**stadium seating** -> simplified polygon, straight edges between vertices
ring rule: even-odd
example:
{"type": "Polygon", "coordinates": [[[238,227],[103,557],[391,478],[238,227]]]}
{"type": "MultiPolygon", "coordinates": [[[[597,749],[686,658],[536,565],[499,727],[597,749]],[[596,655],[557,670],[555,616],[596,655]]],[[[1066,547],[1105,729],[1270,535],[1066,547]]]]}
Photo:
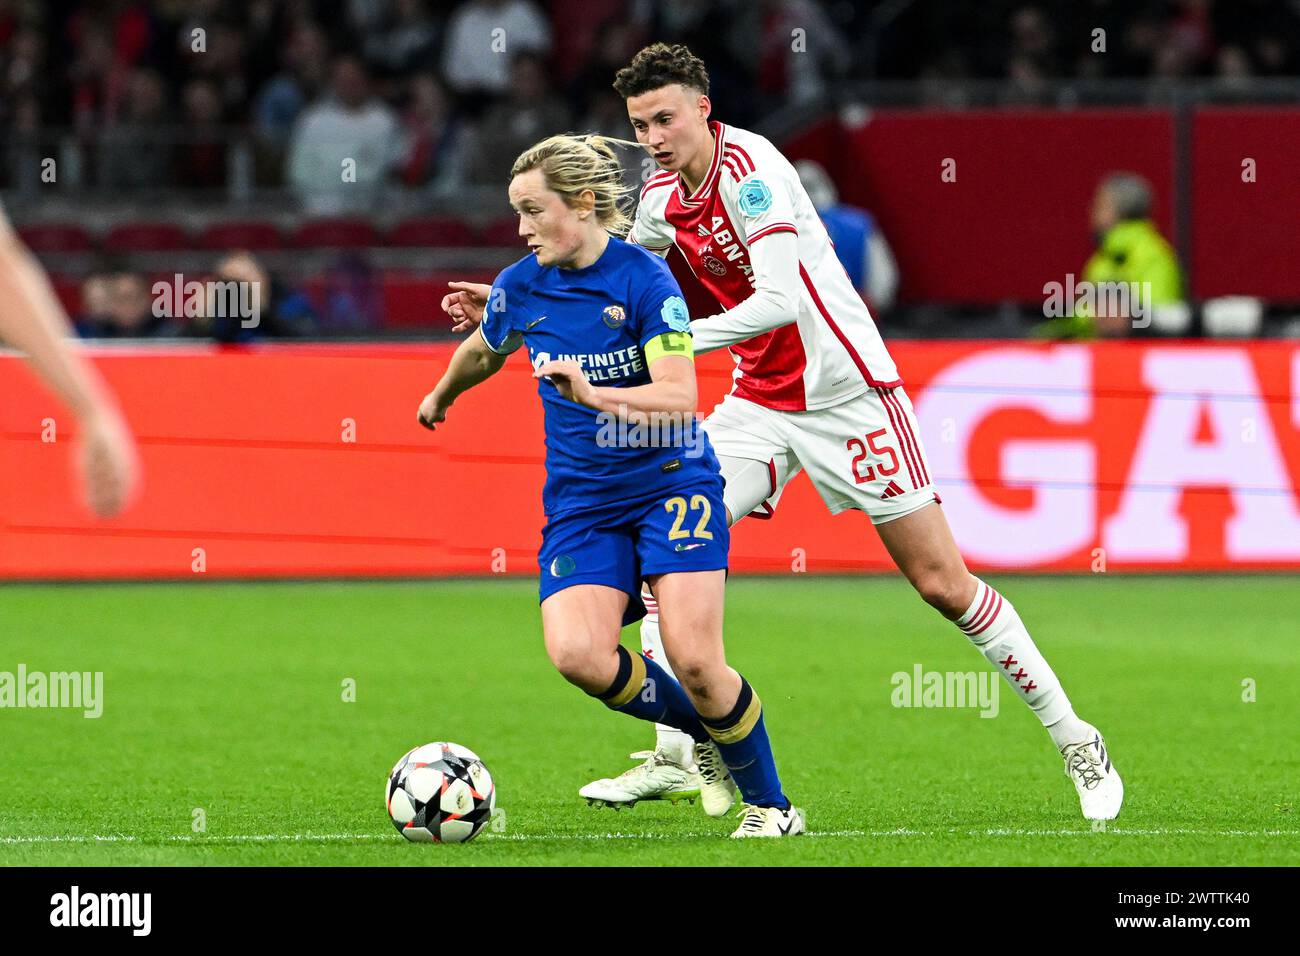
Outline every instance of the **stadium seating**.
{"type": "Polygon", "coordinates": [[[405,220],[397,224],[386,236],[386,245],[397,247],[429,247],[448,246],[457,247],[474,245],[476,239],[473,229],[462,220],[450,217],[424,217],[405,220]]]}
{"type": "Polygon", "coordinates": [[[500,219],[488,224],[481,229],[479,235],[480,244],[491,246],[517,246],[522,245],[518,230],[520,225],[515,217],[500,219]]]}
{"type": "Polygon", "coordinates": [[[197,242],[199,248],[206,250],[218,250],[241,249],[260,251],[278,249],[284,247],[284,237],[279,227],[273,223],[258,221],[232,221],[211,224],[199,234],[197,242]]]}
{"type": "Polygon", "coordinates": [[[115,252],[175,251],[191,248],[193,244],[187,230],[174,223],[162,222],[129,222],[110,228],[105,234],[102,241],[103,248],[115,252]]]}
{"type": "Polygon", "coordinates": [[[94,240],[81,226],[73,224],[33,224],[18,229],[20,236],[30,249],[39,253],[74,253],[91,251],[94,247],[94,240]]]}
{"type": "Polygon", "coordinates": [[[293,235],[292,245],[298,248],[369,247],[378,244],[378,235],[373,223],[360,219],[337,218],[309,220],[300,225],[293,235]]]}

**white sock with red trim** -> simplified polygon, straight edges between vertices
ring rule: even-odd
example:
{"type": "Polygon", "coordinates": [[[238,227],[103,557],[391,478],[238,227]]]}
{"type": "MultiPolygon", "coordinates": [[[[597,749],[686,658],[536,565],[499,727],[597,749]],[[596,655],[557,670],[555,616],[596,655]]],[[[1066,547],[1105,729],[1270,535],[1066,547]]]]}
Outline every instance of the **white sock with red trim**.
{"type": "Polygon", "coordinates": [[[1022,698],[1044,725],[1058,748],[1085,739],[1090,727],[1075,715],[1070,701],[1056,676],[1037,647],[1011,603],[986,583],[976,578],[977,590],[970,607],[955,623],[1003,676],[1018,698],[1022,698]]]}
{"type": "MultiPolygon", "coordinates": [[[[657,602],[648,589],[643,587],[641,597],[648,613],[641,623],[640,636],[643,653],[667,672],[670,677],[676,678],[664,650],[660,634],[657,602]]],[[[690,736],[675,728],[656,723],[656,749],[664,752],[668,758],[684,767],[691,768],[694,764],[694,743],[690,736]]]]}

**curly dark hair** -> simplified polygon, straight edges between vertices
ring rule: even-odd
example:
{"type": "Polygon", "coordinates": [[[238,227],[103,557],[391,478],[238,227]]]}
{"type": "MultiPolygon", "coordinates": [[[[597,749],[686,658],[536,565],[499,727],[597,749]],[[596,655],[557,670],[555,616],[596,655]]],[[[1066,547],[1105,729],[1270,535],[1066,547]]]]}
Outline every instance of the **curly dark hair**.
{"type": "Polygon", "coordinates": [[[639,51],[628,66],[618,71],[612,86],[624,99],[662,88],[675,83],[696,90],[705,95],[709,93],[709,78],[704,62],[693,54],[686,45],[659,42],[646,47],[639,51]]]}

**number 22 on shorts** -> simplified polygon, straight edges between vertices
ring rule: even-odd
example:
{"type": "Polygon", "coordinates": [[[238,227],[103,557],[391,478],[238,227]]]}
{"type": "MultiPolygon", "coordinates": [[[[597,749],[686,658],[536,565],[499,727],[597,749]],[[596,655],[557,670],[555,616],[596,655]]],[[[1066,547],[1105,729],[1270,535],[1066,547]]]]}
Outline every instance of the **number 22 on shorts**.
{"type": "Polygon", "coordinates": [[[665,510],[676,515],[667,536],[670,541],[692,537],[709,540],[713,539],[714,534],[706,529],[711,517],[711,505],[706,495],[697,494],[690,496],[689,505],[685,496],[675,496],[667,499],[664,503],[665,510]],[[687,516],[688,511],[701,511],[700,517],[696,524],[693,533],[681,528],[687,516]]]}
{"type": "Polygon", "coordinates": [[[853,459],[850,467],[856,484],[870,483],[876,479],[878,473],[882,477],[890,477],[899,470],[899,458],[894,449],[887,446],[877,446],[876,439],[887,434],[887,430],[882,428],[867,434],[865,446],[863,440],[855,437],[847,440],[846,449],[854,452],[856,444],[857,453],[853,459]],[[858,464],[868,457],[868,449],[876,460],[877,464],[867,464],[865,474],[859,473],[858,464]],[[887,467],[879,460],[885,455],[889,456],[891,464],[887,467]]]}

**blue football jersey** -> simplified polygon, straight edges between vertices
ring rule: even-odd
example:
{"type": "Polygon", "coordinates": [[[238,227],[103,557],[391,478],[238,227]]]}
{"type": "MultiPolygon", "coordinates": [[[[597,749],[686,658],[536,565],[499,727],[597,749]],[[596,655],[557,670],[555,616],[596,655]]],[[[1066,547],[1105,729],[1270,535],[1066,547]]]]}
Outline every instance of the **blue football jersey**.
{"type": "MultiPolygon", "coordinates": [[[[505,355],[525,344],[534,369],[547,361],[577,361],[593,386],[622,388],[649,384],[651,379],[644,355],[646,343],[666,333],[690,333],[689,315],[681,291],[663,260],[640,247],[613,237],[597,262],[583,269],[542,268],[532,254],[504,269],[494,283],[479,331],[490,349],[505,355]]],[[[671,421],[630,422],[565,399],[551,382],[541,379],[538,388],[544,409],[547,479],[543,494],[544,513],[551,515],[643,497],[684,487],[718,471],[717,459],[693,416],[672,416],[671,421]]]]}

